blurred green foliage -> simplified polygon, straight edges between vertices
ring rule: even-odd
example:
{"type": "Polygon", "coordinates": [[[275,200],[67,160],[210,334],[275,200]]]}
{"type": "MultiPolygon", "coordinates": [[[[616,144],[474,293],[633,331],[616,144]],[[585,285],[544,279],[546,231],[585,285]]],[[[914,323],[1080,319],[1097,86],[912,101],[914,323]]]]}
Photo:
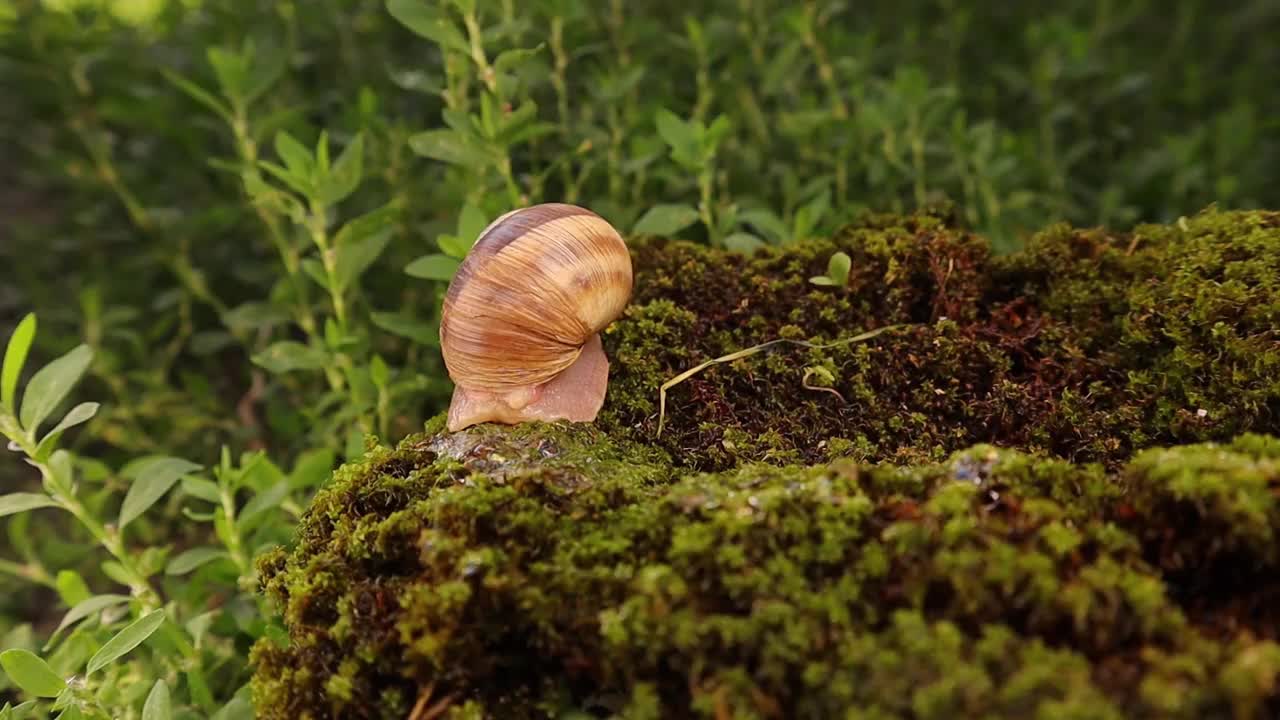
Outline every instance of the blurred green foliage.
{"type": "MultiPolygon", "coordinates": [[[[745,251],[828,233],[865,210],[897,212],[946,202],[1001,249],[1017,248],[1025,233],[1058,220],[1123,228],[1139,221],[1171,221],[1211,203],[1230,208],[1280,207],[1280,96],[1275,92],[1280,56],[1280,7],[1271,0],[1219,4],[1203,0],[1061,0],[1053,3],[861,2],[546,0],[0,0],[0,337],[7,338],[28,309],[40,315],[29,370],[82,343],[93,353],[73,402],[96,400],[96,415],[61,441],[73,463],[59,489],[94,522],[116,515],[126,494],[143,475],[164,488],[124,542],[110,523],[45,524],[33,545],[31,511],[7,518],[0,619],[3,647],[37,649],[65,611],[95,589],[133,587],[129,614],[103,610],[53,658],[58,669],[75,668],[134,616],[174,603],[192,647],[174,646],[183,667],[207,670],[208,689],[174,684],[175,705],[207,712],[238,708],[246,647],[268,630],[256,610],[250,555],[287,535],[316,482],[339,460],[360,456],[368,432],[395,441],[445,406],[451,390],[435,345],[445,283],[481,227],[511,207],[552,200],[589,205],[626,232],[671,235],[745,251]],[[175,481],[141,471],[166,458],[200,467],[175,481]],[[148,581],[180,556],[180,573],[148,581]]],[[[36,477],[17,460],[0,464],[4,492],[34,490],[36,477]]],[[[125,680],[177,679],[176,671],[126,663],[104,688],[125,680]]],[[[143,697],[107,695],[102,702],[140,708],[143,697]]]]}

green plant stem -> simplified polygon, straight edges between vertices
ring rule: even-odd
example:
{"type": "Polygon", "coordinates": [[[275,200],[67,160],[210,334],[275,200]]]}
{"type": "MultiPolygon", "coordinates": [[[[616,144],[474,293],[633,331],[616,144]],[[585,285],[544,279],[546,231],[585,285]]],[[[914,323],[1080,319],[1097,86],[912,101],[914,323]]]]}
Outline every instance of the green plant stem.
{"type": "Polygon", "coordinates": [[[70,127],[87,151],[97,176],[112,192],[122,204],[134,225],[145,232],[150,232],[153,224],[150,216],[143,205],[124,183],[115,167],[108,151],[98,142],[82,117],[74,115],[69,122],[70,127]]]}
{"type": "MultiPolygon", "coordinates": [[[[160,607],[160,596],[152,589],[144,574],[126,550],[118,533],[111,531],[88,511],[80,501],[71,492],[70,488],[61,487],[57,482],[49,482],[51,496],[59,505],[76,517],[90,533],[120,564],[124,570],[133,593],[149,610],[160,607]]],[[[36,459],[37,444],[30,434],[10,437],[28,457],[30,462],[47,478],[57,478],[54,469],[46,462],[36,459]]]]}
{"type": "MultiPolygon", "coordinates": [[[[567,70],[569,59],[563,43],[564,18],[557,16],[552,18],[549,44],[553,58],[553,72],[551,80],[556,96],[558,117],[562,138],[566,147],[570,147],[570,112],[568,94],[567,70]]],[[[574,203],[577,193],[577,188],[573,178],[573,174],[568,162],[558,163],[566,201],[574,203]]]]}
{"type": "MultiPolygon", "coordinates": [[[[252,203],[256,213],[267,228],[269,237],[284,266],[295,299],[293,311],[296,322],[309,337],[315,337],[318,333],[316,322],[311,312],[307,286],[301,274],[301,255],[284,235],[277,218],[257,203],[252,203]]],[[[250,136],[244,108],[238,103],[235,108],[231,127],[240,159],[249,172],[256,173],[258,157],[257,144],[250,136]]]]}
{"type": "Polygon", "coordinates": [[[380,386],[377,390],[378,394],[376,409],[379,436],[383,438],[390,438],[390,396],[385,387],[380,386]]]}
{"type": "MultiPolygon", "coordinates": [[[[120,565],[128,581],[131,593],[139,600],[145,612],[163,607],[162,599],[147,579],[146,574],[128,552],[118,530],[110,528],[93,516],[68,487],[60,486],[53,468],[47,463],[36,459],[37,444],[28,437],[19,436],[12,439],[28,457],[30,462],[41,471],[45,478],[53,478],[46,484],[52,498],[64,509],[73,515],[99,543],[120,565]]],[[[199,656],[181,630],[170,619],[161,627],[190,665],[189,670],[199,666],[199,656]]]]}
{"type": "Polygon", "coordinates": [[[0,559],[0,573],[8,574],[21,579],[39,584],[52,589],[57,588],[55,580],[42,566],[35,564],[21,564],[8,560],[0,559]]]}
{"type": "Polygon", "coordinates": [[[488,62],[483,46],[483,34],[474,10],[464,14],[464,23],[467,30],[470,47],[470,55],[473,62],[479,70],[480,76],[487,89],[496,96],[497,92],[497,77],[495,72],[488,62]]]}
{"type": "Polygon", "coordinates": [[[699,174],[698,181],[700,190],[699,215],[701,220],[707,229],[709,239],[714,244],[718,239],[719,234],[715,221],[713,209],[713,196],[714,168],[712,161],[708,159],[699,174]]]}
{"type": "Polygon", "coordinates": [[[927,169],[925,159],[925,144],[922,136],[913,125],[912,129],[913,133],[910,143],[914,180],[914,195],[918,207],[923,207],[927,201],[927,169]]]}
{"type": "Polygon", "coordinates": [[[251,575],[253,570],[251,561],[244,549],[242,540],[235,527],[236,509],[234,496],[230,489],[224,485],[220,489],[221,507],[226,518],[228,530],[224,539],[224,543],[243,580],[251,575]]]}
{"type": "Polygon", "coordinates": [[[504,155],[499,163],[499,171],[504,181],[512,206],[519,206],[524,204],[524,197],[514,177],[511,166],[510,155],[504,155]]]}
{"type": "Polygon", "coordinates": [[[806,18],[802,35],[802,40],[813,56],[819,77],[823,84],[830,98],[836,118],[845,119],[849,116],[848,107],[840,91],[834,67],[830,61],[826,48],[817,36],[815,28],[817,11],[816,3],[810,0],[806,3],[805,11],[806,18]]]}
{"type": "Polygon", "coordinates": [[[622,170],[623,144],[625,137],[625,129],[621,121],[618,108],[613,104],[608,104],[606,114],[609,131],[609,145],[606,156],[607,162],[609,196],[615,202],[621,202],[623,198],[624,178],[622,170]]]}
{"type": "Polygon", "coordinates": [[[339,330],[345,335],[348,328],[346,303],[343,291],[338,284],[336,250],[330,245],[328,233],[325,227],[325,207],[313,201],[310,216],[307,220],[306,226],[312,242],[317,247],[325,273],[331,300],[339,330]]]}
{"type": "Polygon", "coordinates": [[[467,98],[469,90],[469,74],[465,71],[467,60],[466,56],[456,52],[446,51],[445,64],[446,88],[442,95],[446,108],[452,110],[465,110],[468,105],[467,98]]]}
{"type": "Polygon", "coordinates": [[[692,115],[694,119],[701,121],[705,119],[714,99],[714,91],[711,83],[710,72],[710,62],[706,49],[702,43],[694,43],[697,67],[695,74],[696,86],[696,100],[692,115]]]}

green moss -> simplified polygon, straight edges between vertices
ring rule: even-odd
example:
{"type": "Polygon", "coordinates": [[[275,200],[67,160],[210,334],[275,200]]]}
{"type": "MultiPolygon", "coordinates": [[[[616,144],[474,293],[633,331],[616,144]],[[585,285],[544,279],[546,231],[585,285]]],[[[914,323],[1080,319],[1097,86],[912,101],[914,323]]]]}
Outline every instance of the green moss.
{"type": "Polygon", "coordinates": [[[930,216],[901,218],[877,217],[834,238],[760,252],[751,259],[685,243],[650,238],[635,243],[636,296],[625,317],[604,335],[613,368],[603,427],[668,449],[680,464],[703,470],[725,469],[750,460],[821,462],[832,439],[853,442],[873,461],[932,461],[977,442],[1030,449],[1115,466],[1143,446],[1228,439],[1244,431],[1280,432],[1280,213],[1208,211],[1179,226],[1145,227],[1128,236],[1057,226],[1034,237],[1025,252],[993,258],[983,240],[930,216]],[[789,346],[706,370],[674,388],[669,395],[667,430],[657,438],[658,386],[684,370],[707,360],[782,337],[827,344],[880,326],[909,325],[866,342],[823,350],[789,346]],[[808,284],[837,249],[850,254],[853,264],[848,287],[832,289],[808,284]]]}
{"type": "Polygon", "coordinates": [[[605,336],[613,368],[606,410],[595,425],[480,426],[449,435],[438,417],[422,433],[340,469],[306,511],[293,546],[259,558],[264,590],[281,612],[289,640],[255,647],[255,700],[264,719],[407,717],[415,707],[445,708],[451,718],[617,717],[633,718],[1256,717],[1280,714],[1279,581],[1280,408],[1275,383],[1277,232],[1275,213],[1208,213],[1173,228],[1145,228],[1125,237],[1061,227],[1041,233],[1024,253],[993,259],[981,241],[935,217],[873,217],[833,238],[745,258],[660,239],[636,243],[637,300],[605,336]],[[789,346],[707,370],[671,391],[667,432],[656,438],[658,385],[696,363],[779,337],[826,343],[889,324],[907,326],[865,342],[823,349],[789,346]],[[848,288],[819,288],[806,282],[838,248],[855,258],[848,288]]]}
{"type": "MultiPolygon", "coordinates": [[[[872,466],[845,460],[813,467],[749,464],[724,473],[676,475],[663,454],[611,438],[589,426],[531,425],[417,436],[341,471],[305,516],[297,548],[260,562],[266,589],[283,610],[291,634],[288,646],[258,645],[255,691],[262,717],[393,717],[430,686],[434,697],[471,701],[483,717],[538,717],[598,703],[637,717],[831,717],[858,706],[872,717],[1024,717],[1032,715],[1201,717],[1274,708],[1280,646],[1254,637],[1270,630],[1243,615],[1232,633],[1194,622],[1200,609],[1150,558],[1171,541],[1194,545],[1207,526],[1195,522],[1170,525],[1155,508],[1193,493],[1224,520],[1246,516],[1261,502],[1268,529],[1278,520],[1256,489],[1275,474],[1277,440],[1250,436],[1229,447],[1203,445],[1144,453],[1119,473],[982,445],[920,467],[872,466]],[[1231,496],[1218,490],[1230,482],[1243,491],[1231,496]]],[[[1226,539],[1261,560],[1245,567],[1255,588],[1275,590],[1271,537],[1256,525],[1226,539]]]]}

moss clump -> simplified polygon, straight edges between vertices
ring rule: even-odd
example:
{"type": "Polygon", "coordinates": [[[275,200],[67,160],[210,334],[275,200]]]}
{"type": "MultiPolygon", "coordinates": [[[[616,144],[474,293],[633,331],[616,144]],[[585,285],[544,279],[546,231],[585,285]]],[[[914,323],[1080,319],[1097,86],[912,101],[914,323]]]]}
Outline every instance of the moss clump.
{"type": "Polygon", "coordinates": [[[992,257],[982,240],[933,216],[873,218],[834,237],[748,258],[655,238],[635,243],[637,297],[625,316],[605,333],[613,368],[606,410],[595,425],[480,426],[449,435],[438,418],[419,434],[340,469],[303,517],[295,546],[260,558],[264,589],[282,611],[288,642],[263,641],[254,649],[256,702],[264,718],[779,718],[1272,717],[1280,714],[1279,607],[1280,363],[1280,222],[1276,213],[1207,213],[1174,227],[1144,227],[1130,235],[1052,227],[1015,256],[992,257]],[[902,325],[867,342],[820,349],[788,346],[698,374],[671,392],[667,433],[656,438],[658,386],[698,362],[782,337],[827,344],[884,325],[902,325]],[[807,283],[837,249],[854,258],[848,287],[833,289],[807,283]]]}
{"type": "Polygon", "coordinates": [[[841,450],[859,459],[900,462],[934,461],[976,442],[1050,452],[1069,459],[1119,464],[1144,446],[1227,439],[1244,431],[1280,433],[1280,212],[1206,212],[1174,227],[1146,227],[1126,236],[1060,226],[1037,235],[1023,253],[994,258],[982,239],[927,216],[869,222],[824,240],[743,257],[684,243],[650,239],[635,244],[637,295],[625,318],[604,335],[614,366],[603,423],[607,429],[669,449],[681,465],[703,470],[726,469],[745,461],[822,462],[841,450]],[[671,391],[667,431],[657,440],[658,386],[680,372],[706,360],[785,336],[824,344],[887,325],[909,326],[867,342],[823,350],[789,346],[703,372],[671,391]],[[832,289],[808,283],[837,249],[854,260],[847,288],[832,289]]]}
{"type": "Polygon", "coordinates": [[[1226,544],[1258,561],[1238,569],[1258,591],[1277,590],[1271,530],[1280,518],[1260,488],[1276,482],[1276,439],[1246,438],[1229,447],[1202,445],[1149,452],[1113,475],[1099,465],[1076,465],[982,445],[920,467],[873,466],[846,460],[811,467],[752,464],[718,474],[675,474],[667,457],[585,426],[533,425],[416,436],[340,471],[304,518],[297,547],[262,559],[265,588],[283,610],[290,637],[287,647],[263,642],[254,653],[258,710],[265,718],[404,717],[423,694],[492,718],[552,717],[572,709],[631,717],[833,718],[856,706],[876,717],[1133,717],[1251,717],[1279,710],[1280,647],[1261,637],[1274,627],[1241,614],[1229,633],[1223,624],[1200,625],[1198,598],[1161,564],[1163,547],[1196,544],[1205,530],[1244,516],[1254,519],[1226,544]],[[1201,522],[1164,523],[1182,501],[1203,508],[1201,522]]]}

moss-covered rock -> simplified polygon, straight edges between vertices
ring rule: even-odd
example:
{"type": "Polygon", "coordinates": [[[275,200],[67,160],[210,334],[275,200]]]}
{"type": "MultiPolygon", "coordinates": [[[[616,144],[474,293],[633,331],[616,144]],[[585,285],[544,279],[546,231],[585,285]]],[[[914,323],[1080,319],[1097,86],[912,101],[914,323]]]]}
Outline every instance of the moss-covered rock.
{"type": "Polygon", "coordinates": [[[747,258],[652,238],[635,243],[638,297],[605,339],[614,366],[606,411],[595,425],[480,426],[449,435],[438,418],[421,433],[340,469],[302,519],[295,545],[259,559],[264,588],[281,611],[289,639],[256,646],[255,698],[263,718],[782,718],[1273,717],[1280,713],[1280,506],[1280,387],[1277,383],[1280,214],[1208,213],[1173,228],[1144,228],[1126,237],[1055,227],[1016,256],[992,257],[981,240],[930,217],[876,218],[837,237],[747,258]],[[665,433],[656,436],[659,384],[694,364],[781,336],[828,344],[886,324],[903,326],[866,341],[821,349],[790,345],[705,371],[671,390],[665,433]],[[855,260],[848,287],[832,290],[807,283],[837,248],[855,260]]]}
{"type": "Polygon", "coordinates": [[[1229,439],[1242,431],[1280,431],[1280,212],[1207,212],[1174,226],[1147,226],[1125,235],[1055,226],[1033,238],[1023,253],[993,257],[983,240],[928,215],[851,227],[831,239],[762,252],[751,258],[660,239],[635,243],[637,295],[624,320],[609,328],[604,341],[614,365],[603,427],[669,449],[681,465],[703,470],[726,469],[746,460],[821,462],[836,456],[895,462],[935,461],[971,444],[990,443],[1117,465],[1144,446],[1229,439]],[[781,337],[830,344],[887,324],[907,326],[868,341],[823,350],[788,346],[701,373],[670,391],[666,431],[656,439],[660,383],[701,362],[781,337]],[[853,266],[846,288],[810,285],[836,250],[850,254],[853,266]]]}

